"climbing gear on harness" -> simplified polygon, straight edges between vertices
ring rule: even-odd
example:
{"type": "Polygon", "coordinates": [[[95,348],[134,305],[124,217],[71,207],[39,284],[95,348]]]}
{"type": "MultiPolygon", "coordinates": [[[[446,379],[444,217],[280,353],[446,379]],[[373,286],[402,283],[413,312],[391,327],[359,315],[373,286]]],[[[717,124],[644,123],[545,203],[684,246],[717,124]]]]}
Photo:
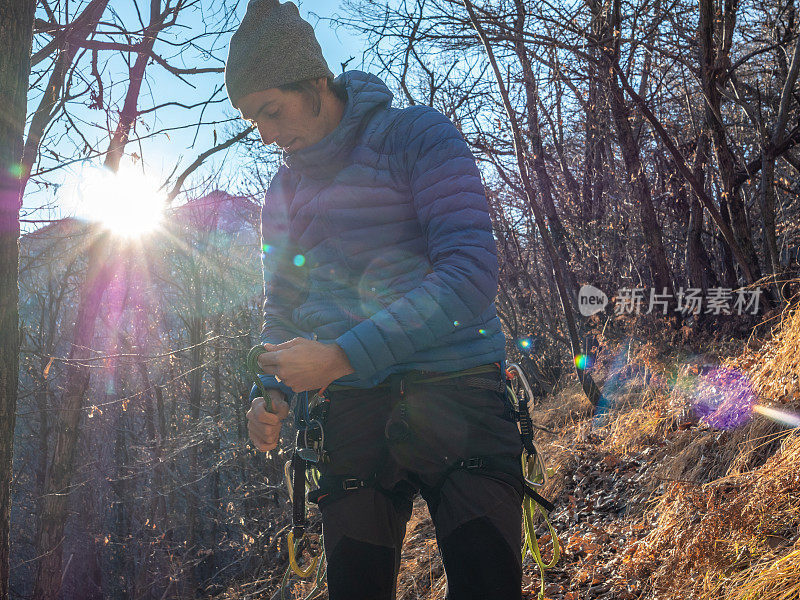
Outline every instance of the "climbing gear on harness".
{"type": "MultiPolygon", "coordinates": [[[[328,458],[324,448],[324,429],[329,403],[326,393],[358,388],[340,384],[332,384],[320,390],[309,401],[307,392],[298,395],[295,406],[296,448],[291,460],[286,463],[284,470],[293,508],[293,523],[289,554],[290,564],[284,577],[285,583],[292,572],[303,578],[309,577],[316,567],[317,578],[324,568],[325,557],[324,550],[304,568],[298,566],[296,549],[302,541],[306,525],[306,501],[319,505],[322,501],[329,501],[356,490],[371,487],[391,497],[392,492],[377,485],[375,476],[365,480],[352,477],[337,477],[330,474],[320,476],[318,465],[328,463],[328,458]],[[306,492],[306,483],[316,485],[317,489],[306,492]]],[[[375,387],[382,388],[394,386],[400,396],[404,396],[406,383],[429,384],[442,382],[503,392],[505,386],[504,382],[480,377],[480,375],[492,372],[497,373],[501,366],[497,363],[450,373],[426,372],[422,371],[390,377],[384,382],[375,387]]],[[[399,441],[410,435],[410,429],[406,420],[407,415],[401,402],[398,419],[387,422],[385,433],[387,438],[399,441]]],[[[319,581],[307,598],[311,598],[316,592],[319,581]]]]}
{"type": "Polygon", "coordinates": [[[294,452],[291,459],[284,465],[284,473],[292,507],[292,528],[287,537],[289,564],[282,581],[281,599],[286,600],[286,590],[291,572],[303,579],[315,576],[315,586],[307,596],[306,600],[313,598],[320,590],[320,586],[325,576],[325,556],[324,547],[318,556],[312,556],[310,561],[304,568],[298,564],[298,557],[301,546],[306,537],[306,503],[307,485],[319,485],[319,477],[318,464],[328,462],[323,448],[324,440],[324,424],[328,406],[328,400],[316,393],[310,402],[307,391],[297,395],[295,407],[295,426],[297,430],[294,452]]]}
{"type": "Polygon", "coordinates": [[[321,591],[321,584],[326,575],[324,549],[320,556],[313,559],[306,569],[300,568],[297,562],[297,556],[300,546],[300,540],[295,540],[292,532],[290,532],[287,537],[290,566],[286,570],[282,579],[281,588],[281,600],[288,600],[285,595],[288,587],[289,578],[292,572],[303,578],[308,578],[314,570],[315,584],[311,591],[306,596],[305,600],[309,600],[321,591]]]}
{"type": "Polygon", "coordinates": [[[318,556],[312,558],[309,564],[304,568],[300,567],[297,561],[297,553],[304,538],[307,524],[306,515],[306,499],[307,485],[319,485],[319,477],[318,464],[327,462],[327,456],[324,450],[324,425],[328,408],[328,399],[318,393],[309,401],[307,391],[297,395],[295,407],[295,426],[297,430],[294,453],[291,460],[286,463],[284,471],[292,505],[292,529],[287,538],[289,553],[289,566],[284,576],[284,584],[281,590],[281,598],[284,599],[285,585],[291,572],[302,578],[307,578],[316,573],[316,583],[313,590],[306,596],[307,600],[316,595],[324,575],[325,556],[324,548],[318,556]]]}
{"type": "MultiPolygon", "coordinates": [[[[407,418],[405,391],[406,384],[434,384],[438,383],[490,390],[502,394],[506,400],[507,416],[518,424],[523,450],[520,462],[489,456],[480,456],[456,461],[446,469],[429,493],[435,494],[457,468],[479,472],[483,475],[522,489],[524,543],[522,548],[523,556],[529,552],[540,569],[541,583],[539,600],[544,597],[544,571],[555,566],[560,557],[560,546],[556,532],[546,514],[555,507],[536,490],[547,482],[547,474],[541,453],[533,440],[534,426],[528,408],[528,400],[534,396],[523,370],[515,362],[496,378],[480,377],[501,370],[499,362],[451,373],[417,371],[390,376],[375,388],[392,387],[398,400],[398,409],[387,421],[384,434],[392,442],[403,442],[412,434],[407,418]],[[536,513],[541,514],[552,538],[553,550],[550,562],[544,563],[535,531],[536,513]],[[514,380],[522,387],[518,395],[513,388],[514,380]]],[[[315,596],[325,575],[325,549],[302,568],[298,561],[306,530],[306,501],[319,504],[363,488],[373,488],[388,495],[393,493],[377,485],[377,474],[365,479],[327,474],[321,476],[319,466],[330,462],[324,447],[324,427],[330,400],[325,393],[358,388],[341,384],[332,384],[316,392],[310,400],[308,391],[297,395],[294,412],[297,433],[294,453],[284,469],[288,489],[293,508],[292,529],[288,537],[289,565],[284,576],[281,591],[282,600],[291,574],[305,579],[315,573],[316,584],[305,600],[315,596]],[[309,491],[309,484],[318,488],[309,491]]],[[[248,356],[248,367],[268,403],[268,396],[259,377],[258,355],[267,350],[262,346],[255,346],[248,356]]]]}
{"type": "MultiPolygon", "coordinates": [[[[282,581],[281,598],[284,600],[289,577],[292,572],[302,578],[307,578],[316,573],[316,584],[306,598],[307,600],[318,594],[320,584],[324,577],[324,548],[320,555],[312,558],[304,568],[299,565],[298,560],[303,543],[307,524],[306,515],[306,484],[318,485],[319,474],[315,466],[327,460],[323,449],[324,441],[324,431],[323,426],[327,411],[327,399],[316,393],[311,401],[308,401],[308,391],[298,395],[295,407],[295,427],[297,431],[295,447],[292,457],[284,466],[284,473],[292,507],[292,528],[287,537],[289,564],[282,581]]],[[[262,345],[256,345],[249,351],[246,361],[247,368],[264,399],[265,411],[272,412],[272,404],[267,390],[259,376],[262,372],[258,363],[258,357],[268,350],[262,345]]]]}
{"type": "Polygon", "coordinates": [[[523,388],[518,397],[511,385],[507,388],[512,398],[519,424],[524,450],[522,461],[523,482],[525,494],[523,501],[523,527],[525,538],[522,550],[523,554],[530,553],[540,570],[540,589],[537,600],[543,600],[545,591],[544,573],[548,569],[553,568],[560,558],[560,544],[555,530],[546,513],[554,509],[553,504],[541,497],[534,488],[546,485],[548,476],[541,453],[533,440],[533,425],[528,406],[528,401],[533,398],[533,393],[522,368],[514,362],[507,368],[507,377],[512,380],[518,378],[523,388]],[[550,562],[544,563],[535,529],[536,512],[540,513],[548,529],[553,545],[552,556],[550,562]]]}
{"type": "Polygon", "coordinates": [[[306,568],[307,569],[302,569],[297,562],[296,555],[300,545],[301,540],[295,541],[294,538],[294,533],[292,530],[287,537],[289,560],[291,570],[297,575],[302,578],[307,578],[317,567],[319,557],[314,557],[306,568]]]}

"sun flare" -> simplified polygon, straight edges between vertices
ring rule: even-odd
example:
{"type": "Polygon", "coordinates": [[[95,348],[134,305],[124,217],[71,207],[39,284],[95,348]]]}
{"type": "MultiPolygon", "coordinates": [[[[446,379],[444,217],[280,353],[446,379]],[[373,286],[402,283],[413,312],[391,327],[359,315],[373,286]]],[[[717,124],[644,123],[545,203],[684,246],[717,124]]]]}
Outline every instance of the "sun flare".
{"type": "Polygon", "coordinates": [[[164,192],[159,190],[156,182],[135,169],[123,167],[116,173],[107,169],[95,167],[81,172],[74,182],[68,183],[62,201],[64,209],[77,218],[83,220],[98,223],[116,235],[127,237],[140,237],[157,229],[163,223],[166,200],[164,192]]]}

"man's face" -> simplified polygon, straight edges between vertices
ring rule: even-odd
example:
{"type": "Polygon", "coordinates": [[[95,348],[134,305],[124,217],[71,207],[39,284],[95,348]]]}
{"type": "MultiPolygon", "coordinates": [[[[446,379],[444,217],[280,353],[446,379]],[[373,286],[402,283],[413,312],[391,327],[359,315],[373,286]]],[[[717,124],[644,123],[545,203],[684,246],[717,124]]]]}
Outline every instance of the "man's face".
{"type": "Polygon", "coordinates": [[[287,153],[291,153],[309,147],[322,139],[328,132],[323,114],[315,115],[311,105],[311,101],[306,94],[293,91],[285,91],[273,88],[249,94],[241,99],[238,107],[243,119],[256,126],[265,146],[275,143],[287,153]]]}

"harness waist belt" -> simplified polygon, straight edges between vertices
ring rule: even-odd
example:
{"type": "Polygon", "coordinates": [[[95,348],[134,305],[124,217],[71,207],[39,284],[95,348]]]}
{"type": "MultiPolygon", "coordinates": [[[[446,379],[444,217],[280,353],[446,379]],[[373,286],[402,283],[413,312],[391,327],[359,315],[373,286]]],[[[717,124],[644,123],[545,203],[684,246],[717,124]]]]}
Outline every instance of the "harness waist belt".
{"type": "MultiPolygon", "coordinates": [[[[449,382],[455,379],[463,379],[463,383],[472,387],[477,387],[494,390],[502,393],[505,389],[505,378],[501,377],[498,381],[474,376],[491,373],[500,374],[499,364],[493,364],[481,365],[460,371],[446,372],[411,371],[395,374],[395,376],[401,376],[405,382],[410,384],[427,383],[449,382]]],[[[372,388],[360,388],[343,384],[331,384],[324,389],[330,391],[388,388],[392,385],[392,376],[389,377],[372,388]]]]}

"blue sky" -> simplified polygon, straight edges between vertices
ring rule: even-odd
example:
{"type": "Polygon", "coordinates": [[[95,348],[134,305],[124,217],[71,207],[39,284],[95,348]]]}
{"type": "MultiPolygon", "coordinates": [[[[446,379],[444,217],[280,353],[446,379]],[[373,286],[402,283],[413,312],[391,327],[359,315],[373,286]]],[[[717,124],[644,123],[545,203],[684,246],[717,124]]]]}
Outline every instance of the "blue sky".
{"type": "Polygon", "coordinates": [[[340,63],[352,56],[356,58],[348,66],[348,68],[361,68],[362,54],[365,48],[363,41],[354,37],[347,31],[341,28],[335,31],[324,21],[318,22],[315,16],[330,18],[340,10],[337,2],[321,0],[307,0],[298,4],[302,16],[313,25],[325,57],[334,74],[339,74],[341,70],[340,63]]]}

